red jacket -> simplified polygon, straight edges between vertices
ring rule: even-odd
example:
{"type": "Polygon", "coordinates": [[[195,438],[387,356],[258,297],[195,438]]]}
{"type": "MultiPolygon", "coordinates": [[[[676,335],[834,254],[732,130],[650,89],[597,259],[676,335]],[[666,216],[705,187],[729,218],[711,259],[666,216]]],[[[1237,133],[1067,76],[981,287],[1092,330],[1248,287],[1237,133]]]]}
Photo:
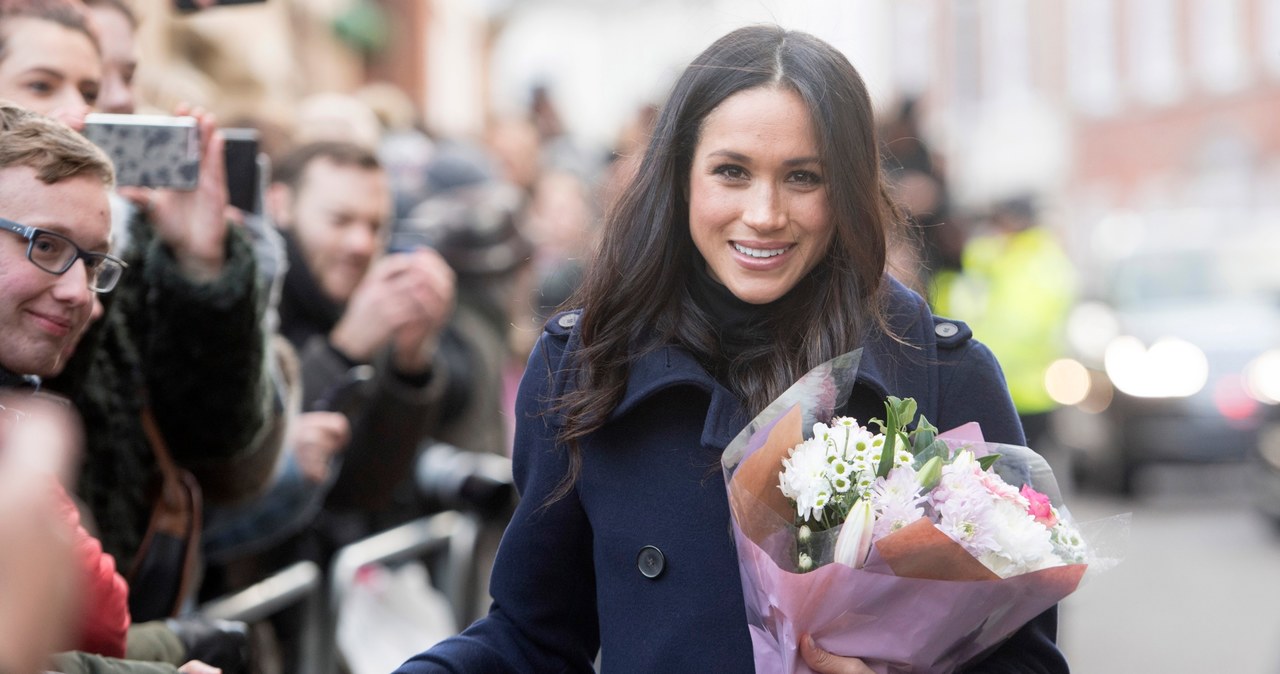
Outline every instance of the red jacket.
{"type": "Polygon", "coordinates": [[[73,534],[77,559],[83,575],[80,628],[75,650],[116,658],[124,658],[127,632],[131,622],[128,606],[128,587],[124,578],[117,572],[114,558],[103,551],[101,543],[82,526],[77,508],[60,484],[55,483],[56,494],[62,502],[62,514],[73,534]]]}

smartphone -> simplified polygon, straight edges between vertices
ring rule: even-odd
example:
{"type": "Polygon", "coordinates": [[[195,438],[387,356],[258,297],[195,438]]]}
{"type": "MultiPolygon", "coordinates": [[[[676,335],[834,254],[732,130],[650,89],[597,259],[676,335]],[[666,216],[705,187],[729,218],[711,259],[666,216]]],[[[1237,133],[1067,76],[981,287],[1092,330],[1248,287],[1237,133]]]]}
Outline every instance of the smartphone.
{"type": "Polygon", "coordinates": [[[247,4],[262,3],[267,0],[212,0],[212,2],[198,3],[194,0],[174,0],[174,6],[178,11],[185,12],[193,12],[217,6],[247,4]]]}
{"type": "Polygon", "coordinates": [[[224,154],[229,203],[240,210],[250,213],[258,213],[260,209],[260,190],[259,131],[252,128],[226,128],[221,130],[225,140],[225,149],[224,154]]]}
{"type": "Polygon", "coordinates": [[[86,116],[83,134],[107,154],[115,168],[117,185],[152,187],[181,190],[195,190],[199,178],[200,144],[198,124],[196,118],[187,116],[177,117],[157,115],[130,115],[93,113],[86,116]]]}
{"type": "Polygon", "coordinates": [[[424,248],[435,248],[435,237],[423,232],[399,230],[392,233],[388,241],[386,249],[388,253],[403,253],[412,252],[424,248]]]}

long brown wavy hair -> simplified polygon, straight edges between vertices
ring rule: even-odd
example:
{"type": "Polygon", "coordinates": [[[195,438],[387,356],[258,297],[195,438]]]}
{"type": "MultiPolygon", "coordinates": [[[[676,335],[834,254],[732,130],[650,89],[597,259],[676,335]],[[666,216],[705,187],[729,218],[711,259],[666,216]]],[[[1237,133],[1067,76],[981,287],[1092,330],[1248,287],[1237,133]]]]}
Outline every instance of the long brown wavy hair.
{"type": "Polygon", "coordinates": [[[580,288],[566,305],[580,307],[581,346],[565,365],[576,370],[576,379],[553,406],[564,416],[558,439],[570,450],[570,471],[555,498],[570,491],[581,469],[581,440],[602,426],[623,395],[633,359],[639,354],[666,344],[679,344],[705,363],[719,355],[715,327],[686,291],[695,265],[703,263],[690,236],[688,192],[692,159],[705,118],[724,100],[738,92],[759,87],[784,87],[803,98],[817,132],[834,233],[829,252],[804,281],[806,298],[760,327],[770,333],[769,343],[736,356],[728,384],[752,417],[810,368],[857,346],[870,326],[885,329],[881,298],[888,232],[901,223],[901,215],[889,195],[881,171],[871,103],[863,81],[848,60],[833,47],[810,35],[769,25],[741,28],[717,40],[682,73],[662,111],[635,177],[607,215],[601,244],[580,288]]]}

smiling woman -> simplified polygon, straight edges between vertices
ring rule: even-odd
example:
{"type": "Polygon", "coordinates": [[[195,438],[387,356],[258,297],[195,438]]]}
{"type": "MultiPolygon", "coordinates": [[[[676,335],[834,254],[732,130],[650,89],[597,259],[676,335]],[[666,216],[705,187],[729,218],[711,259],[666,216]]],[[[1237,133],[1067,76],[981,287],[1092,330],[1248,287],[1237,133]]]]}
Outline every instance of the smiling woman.
{"type": "Polygon", "coordinates": [[[40,113],[57,117],[82,116],[92,108],[97,98],[102,74],[101,58],[97,42],[89,27],[82,7],[67,0],[0,0],[0,99],[6,99],[40,113]]]}
{"type": "MultiPolygon", "coordinates": [[[[849,61],[831,46],[807,34],[762,25],[733,31],[709,47],[683,72],[663,108],[636,174],[606,219],[601,245],[569,310],[550,320],[529,361],[516,403],[515,477],[523,499],[504,535],[490,585],[495,600],[489,616],[402,666],[401,674],[436,672],[591,672],[598,657],[603,672],[756,671],[724,482],[716,475],[722,454],[736,432],[806,371],[841,354],[862,348],[860,375],[841,414],[864,420],[882,413],[888,394],[922,401],[921,413],[945,429],[976,420],[990,441],[1022,445],[1024,440],[995,359],[958,324],[933,318],[923,300],[886,274],[886,238],[902,221],[884,186],[867,89],[849,61]]],[[[1032,620],[970,671],[1066,672],[1066,664],[1053,642],[1053,610],[1032,620]]],[[[813,671],[866,674],[868,653],[826,653],[802,638],[800,655],[813,671]]]]}

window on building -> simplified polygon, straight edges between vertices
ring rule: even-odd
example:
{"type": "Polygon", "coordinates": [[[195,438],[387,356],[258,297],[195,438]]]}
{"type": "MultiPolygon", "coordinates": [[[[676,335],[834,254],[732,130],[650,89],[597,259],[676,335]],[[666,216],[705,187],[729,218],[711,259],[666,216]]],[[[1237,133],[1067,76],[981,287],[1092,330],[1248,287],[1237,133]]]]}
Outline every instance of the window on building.
{"type": "Polygon", "coordinates": [[[1128,63],[1129,76],[1134,93],[1144,102],[1155,105],[1163,105],[1175,101],[1182,93],[1182,81],[1178,50],[1178,4],[1173,0],[1131,0],[1127,7],[1128,63]]]}
{"type": "Polygon", "coordinates": [[[928,91],[933,81],[936,56],[935,44],[937,39],[935,3],[931,0],[900,0],[892,5],[892,28],[894,36],[892,44],[896,46],[893,52],[892,76],[896,90],[910,96],[918,96],[928,91]]]}
{"type": "Polygon", "coordinates": [[[984,98],[990,101],[1024,100],[1030,97],[1033,88],[1031,58],[1029,0],[983,0],[981,7],[981,39],[984,98]]]}
{"type": "Polygon", "coordinates": [[[1280,77],[1280,42],[1276,39],[1280,32],[1280,0],[1260,0],[1260,19],[1257,23],[1256,42],[1262,51],[1262,61],[1275,77],[1280,77]]]}
{"type": "MultiPolygon", "coordinates": [[[[1240,0],[1193,0],[1191,27],[1191,53],[1193,68],[1201,85],[1211,92],[1228,92],[1242,88],[1248,81],[1248,64],[1246,59],[1243,8],[1240,0]]],[[[1268,41],[1274,43],[1274,36],[1268,41]]]]}
{"type": "Polygon", "coordinates": [[[1117,70],[1115,5],[1113,0],[1073,0],[1066,3],[1067,37],[1067,85],[1072,100],[1081,112],[1091,115],[1104,115],[1115,111],[1119,105],[1119,94],[1117,70]]]}

